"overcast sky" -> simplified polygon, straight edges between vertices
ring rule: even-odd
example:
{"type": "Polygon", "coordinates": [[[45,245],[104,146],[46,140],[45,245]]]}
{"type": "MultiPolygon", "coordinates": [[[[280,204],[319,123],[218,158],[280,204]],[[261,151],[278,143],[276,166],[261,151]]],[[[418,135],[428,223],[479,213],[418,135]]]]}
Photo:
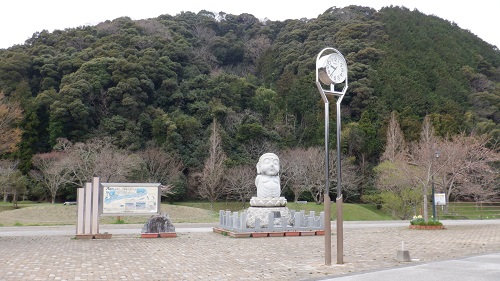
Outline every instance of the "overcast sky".
{"type": "Polygon", "coordinates": [[[252,0],[248,1],[226,0],[145,0],[138,1],[126,0],[85,0],[81,1],[63,0],[9,0],[1,2],[0,8],[0,48],[7,48],[16,44],[22,44],[36,32],[46,29],[50,31],[86,25],[93,25],[106,20],[112,20],[118,17],[127,16],[135,20],[156,17],[163,14],[175,15],[182,11],[188,11],[197,13],[201,10],[238,15],[242,13],[251,14],[260,19],[267,18],[271,20],[278,20],[308,18],[315,18],[331,7],[344,7],[351,4],[371,7],[378,10],[385,6],[403,6],[411,10],[416,9],[425,14],[437,16],[455,23],[460,27],[470,31],[489,43],[500,47],[500,15],[500,1],[493,0],[458,1],[436,0],[317,0],[310,1],[252,0]]]}

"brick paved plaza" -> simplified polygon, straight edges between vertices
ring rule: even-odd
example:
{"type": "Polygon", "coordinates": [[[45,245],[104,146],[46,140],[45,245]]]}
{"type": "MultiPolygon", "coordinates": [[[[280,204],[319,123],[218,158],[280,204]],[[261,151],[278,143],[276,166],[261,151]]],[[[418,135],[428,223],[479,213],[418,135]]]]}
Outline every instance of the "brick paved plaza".
{"type": "MultiPolygon", "coordinates": [[[[324,236],[248,238],[233,238],[207,231],[177,231],[177,238],[140,239],[140,225],[135,233],[113,234],[113,239],[76,240],[73,235],[50,235],[51,231],[35,232],[44,227],[24,227],[27,235],[0,235],[0,280],[305,280],[327,278],[357,272],[404,266],[438,260],[443,260],[500,252],[500,220],[493,221],[473,221],[455,225],[446,225],[446,230],[414,230],[402,225],[386,226],[371,225],[367,227],[354,224],[344,229],[344,265],[336,265],[336,246],[335,227],[332,231],[332,266],[324,266],[324,236]],[[414,261],[409,263],[396,261],[396,252],[401,249],[402,240],[414,261]]],[[[1,233],[13,228],[0,227],[1,233]]]]}

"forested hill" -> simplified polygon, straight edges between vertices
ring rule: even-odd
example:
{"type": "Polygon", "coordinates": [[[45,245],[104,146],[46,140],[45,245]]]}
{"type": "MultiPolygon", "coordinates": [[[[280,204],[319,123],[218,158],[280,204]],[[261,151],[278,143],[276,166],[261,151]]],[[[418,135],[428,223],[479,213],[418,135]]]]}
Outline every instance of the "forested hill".
{"type": "Polygon", "coordinates": [[[349,70],[349,89],[342,103],[343,140],[346,154],[376,163],[383,148],[387,121],[392,111],[397,111],[402,128],[409,141],[419,136],[423,117],[430,114],[437,133],[442,136],[473,130],[500,138],[500,51],[468,31],[459,28],[456,24],[401,7],[387,7],[377,11],[368,7],[350,6],[345,8],[330,8],[317,18],[280,21],[262,21],[249,14],[235,15],[202,11],[197,14],[189,12],[136,21],[123,17],[91,26],[36,33],[22,45],[0,50],[0,89],[6,97],[2,102],[20,102],[23,112],[21,126],[23,133],[15,157],[21,157],[27,172],[31,155],[50,151],[58,138],[66,138],[73,142],[85,141],[94,137],[111,136],[119,147],[135,151],[153,143],[179,153],[186,167],[199,168],[206,157],[210,124],[215,120],[221,124],[225,152],[233,163],[254,162],[259,153],[267,149],[320,145],[323,141],[323,104],[315,84],[315,57],[325,47],[336,47],[347,59],[349,70]]]}

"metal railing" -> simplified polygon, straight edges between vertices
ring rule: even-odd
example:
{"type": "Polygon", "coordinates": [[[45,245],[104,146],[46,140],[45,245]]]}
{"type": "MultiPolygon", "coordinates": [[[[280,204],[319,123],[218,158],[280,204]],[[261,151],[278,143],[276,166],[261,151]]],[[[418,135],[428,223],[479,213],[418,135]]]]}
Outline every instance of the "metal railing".
{"type": "Polygon", "coordinates": [[[294,210],[290,210],[293,220],[291,224],[287,223],[287,218],[283,217],[281,219],[281,224],[275,225],[275,219],[272,213],[270,213],[268,223],[262,225],[266,225],[268,227],[261,227],[261,223],[259,218],[255,218],[255,227],[247,227],[247,217],[245,212],[241,213],[221,210],[219,213],[219,226],[224,229],[239,232],[272,232],[295,231],[303,231],[324,230],[324,214],[322,211],[319,216],[316,216],[314,211],[310,211],[307,215],[304,210],[297,212],[294,210]]]}
{"type": "Polygon", "coordinates": [[[452,202],[448,204],[443,206],[436,206],[437,216],[438,219],[500,219],[500,202],[452,202]]]}

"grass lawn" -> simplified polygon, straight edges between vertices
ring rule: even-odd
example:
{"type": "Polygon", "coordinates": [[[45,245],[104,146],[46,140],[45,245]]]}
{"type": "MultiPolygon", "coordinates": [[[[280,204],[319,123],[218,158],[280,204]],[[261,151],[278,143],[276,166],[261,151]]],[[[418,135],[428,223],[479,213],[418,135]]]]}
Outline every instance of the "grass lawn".
{"type": "MultiPolygon", "coordinates": [[[[23,203],[18,205],[18,208],[14,208],[11,203],[2,203],[0,205],[0,226],[26,226],[49,225],[75,225],[77,220],[77,205],[64,205],[61,203],[52,204],[48,203],[23,203]]],[[[173,223],[189,222],[193,223],[202,222],[218,222],[218,213],[204,209],[179,205],[174,205],[163,203],[161,205],[161,212],[167,213],[171,219],[173,223]]],[[[125,223],[128,224],[142,224],[148,221],[150,214],[143,216],[100,216],[100,223],[105,224],[125,223]]]]}
{"type": "MultiPolygon", "coordinates": [[[[18,208],[14,208],[11,203],[0,202],[0,226],[25,226],[48,225],[72,225],[76,224],[77,205],[71,205],[67,206],[60,203],[52,204],[48,203],[26,202],[19,202],[18,208]]],[[[179,202],[174,204],[162,203],[161,207],[161,211],[167,213],[174,223],[189,222],[193,223],[200,222],[217,222],[219,210],[241,211],[248,208],[250,204],[246,203],[244,208],[242,202],[219,202],[215,203],[212,210],[209,202],[179,202]]],[[[385,214],[372,205],[360,204],[348,204],[344,203],[344,220],[391,220],[390,216],[385,214]]],[[[149,216],[101,216],[100,221],[103,224],[123,223],[130,224],[141,224],[146,222],[149,216]]],[[[324,206],[309,202],[305,204],[298,204],[290,201],[287,206],[289,209],[298,211],[303,210],[308,213],[310,211],[315,211],[317,215],[324,210],[324,206]]],[[[332,220],[335,220],[336,210],[336,204],[332,203],[331,210],[332,220]]]]}
{"type": "MultiPolygon", "coordinates": [[[[77,205],[66,206],[61,203],[54,204],[25,201],[20,201],[17,208],[13,207],[12,203],[0,202],[0,226],[47,225],[76,225],[77,205]]],[[[244,207],[241,202],[215,202],[211,208],[210,202],[196,201],[194,202],[178,202],[173,204],[161,203],[161,212],[166,212],[174,223],[192,223],[217,222],[219,218],[219,210],[227,210],[240,212],[249,207],[247,202],[244,207]]],[[[489,219],[500,218],[500,202],[484,204],[451,202],[448,206],[448,211],[445,216],[439,205],[437,209],[438,219],[489,219]]],[[[343,203],[344,221],[368,221],[393,220],[391,216],[371,204],[359,204],[343,203]]],[[[149,216],[101,216],[100,222],[104,224],[122,223],[131,224],[141,224],[146,222],[149,216]]],[[[289,209],[298,211],[303,210],[307,213],[314,210],[317,215],[324,210],[324,206],[309,202],[302,204],[290,202],[286,205],[289,209]]],[[[331,219],[336,220],[336,203],[331,204],[331,219]]]]}
{"type": "MultiPolygon", "coordinates": [[[[349,221],[383,220],[392,220],[392,217],[382,211],[377,209],[375,205],[367,204],[356,204],[344,203],[343,206],[344,220],[349,221]]],[[[306,212],[315,211],[317,215],[324,210],[324,205],[319,205],[315,203],[311,202],[305,204],[301,204],[290,202],[286,205],[289,209],[298,211],[303,210],[306,212]]],[[[246,203],[244,208],[242,202],[216,202],[213,206],[213,211],[216,212],[220,210],[227,210],[240,212],[246,208],[250,207],[248,203],[246,203]]],[[[211,210],[211,204],[208,202],[180,202],[174,204],[211,210]]],[[[331,203],[331,214],[333,220],[336,216],[336,203],[331,203]]]]}

